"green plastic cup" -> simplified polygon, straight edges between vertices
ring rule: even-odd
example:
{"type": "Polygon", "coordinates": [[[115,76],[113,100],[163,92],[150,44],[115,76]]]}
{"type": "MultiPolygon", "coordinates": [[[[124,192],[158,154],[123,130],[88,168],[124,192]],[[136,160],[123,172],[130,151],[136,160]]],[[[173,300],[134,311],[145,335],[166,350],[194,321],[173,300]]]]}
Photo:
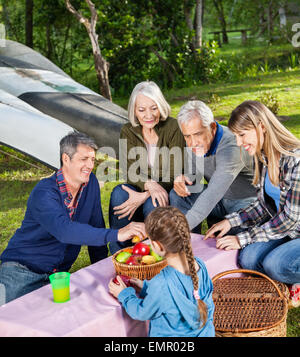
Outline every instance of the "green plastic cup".
{"type": "Polygon", "coordinates": [[[51,274],[49,277],[52,288],[53,294],[53,301],[57,303],[62,303],[70,300],[70,273],[68,272],[56,272],[58,273],[51,274]]]}

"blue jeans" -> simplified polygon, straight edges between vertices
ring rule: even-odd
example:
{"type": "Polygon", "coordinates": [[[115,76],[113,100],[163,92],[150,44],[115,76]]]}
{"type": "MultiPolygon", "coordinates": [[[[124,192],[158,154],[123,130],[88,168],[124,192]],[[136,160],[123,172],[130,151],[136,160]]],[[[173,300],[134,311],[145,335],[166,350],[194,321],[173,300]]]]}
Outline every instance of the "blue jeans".
{"type": "MultiPolygon", "coordinates": [[[[233,200],[224,198],[220,200],[209,214],[207,218],[207,222],[209,227],[213,224],[218,222],[224,219],[225,215],[235,212],[242,208],[249,206],[257,197],[247,197],[249,198],[239,199],[233,200]]],[[[199,193],[192,193],[186,197],[182,197],[177,194],[173,188],[169,195],[170,205],[178,208],[181,212],[185,214],[192,208],[199,196],[203,191],[199,193]]],[[[195,233],[200,233],[201,227],[201,222],[199,222],[199,226],[195,227],[192,231],[195,233]]],[[[237,233],[237,230],[232,229],[231,234],[237,233]]],[[[204,185],[204,189],[206,189],[208,185],[204,185]]]]}
{"type": "MultiPolygon", "coordinates": [[[[126,201],[129,197],[128,193],[122,189],[121,185],[117,185],[113,190],[111,194],[110,200],[109,211],[109,224],[111,229],[119,229],[124,227],[132,221],[137,222],[143,222],[147,216],[154,208],[151,197],[148,198],[143,205],[138,208],[134,214],[131,220],[128,219],[128,216],[118,220],[118,216],[114,214],[113,208],[120,205],[126,201]]],[[[117,251],[125,247],[132,245],[131,240],[123,242],[109,242],[109,248],[112,255],[117,251]]],[[[124,185],[135,191],[138,191],[136,187],[128,184],[124,185]]]]}
{"type": "Polygon", "coordinates": [[[41,287],[50,283],[49,278],[49,274],[39,274],[29,270],[26,266],[22,265],[17,262],[9,261],[11,262],[3,262],[0,266],[0,301],[3,303],[8,303],[8,302],[24,295],[41,287]]]}
{"type": "Polygon", "coordinates": [[[249,244],[240,251],[238,260],[241,268],[255,270],[263,273],[275,280],[288,284],[300,283],[300,239],[291,239],[286,237],[284,238],[275,240],[271,240],[267,242],[260,242],[249,244]]]}

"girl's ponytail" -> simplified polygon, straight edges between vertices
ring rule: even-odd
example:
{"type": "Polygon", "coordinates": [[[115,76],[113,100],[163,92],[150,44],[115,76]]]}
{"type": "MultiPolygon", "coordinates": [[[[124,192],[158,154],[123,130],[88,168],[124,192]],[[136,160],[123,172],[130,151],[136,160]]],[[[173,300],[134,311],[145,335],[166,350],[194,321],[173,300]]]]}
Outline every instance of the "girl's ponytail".
{"type": "Polygon", "coordinates": [[[199,286],[198,276],[196,270],[195,265],[195,261],[191,245],[190,238],[190,232],[184,221],[178,219],[178,229],[183,242],[183,247],[187,260],[191,277],[192,279],[194,290],[193,295],[197,301],[199,313],[200,314],[201,328],[204,326],[207,320],[207,307],[204,301],[201,300],[198,292],[199,286]]]}
{"type": "Polygon", "coordinates": [[[159,207],[153,210],[147,217],[145,223],[146,232],[151,239],[155,241],[161,242],[169,253],[175,253],[184,252],[188,263],[190,275],[192,279],[194,291],[194,296],[197,301],[200,317],[202,323],[201,327],[203,327],[207,320],[207,305],[200,299],[198,291],[199,287],[198,277],[195,266],[195,261],[190,240],[190,232],[188,223],[184,214],[179,209],[169,206],[167,207],[159,207]]]}

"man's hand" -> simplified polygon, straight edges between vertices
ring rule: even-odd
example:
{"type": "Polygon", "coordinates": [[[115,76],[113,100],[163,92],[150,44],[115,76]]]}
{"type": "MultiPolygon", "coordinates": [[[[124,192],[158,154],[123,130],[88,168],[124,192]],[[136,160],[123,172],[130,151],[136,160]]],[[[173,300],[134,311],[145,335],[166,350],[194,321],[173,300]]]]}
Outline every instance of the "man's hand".
{"type": "Polygon", "coordinates": [[[146,236],[145,225],[144,223],[136,222],[131,222],[126,226],[118,230],[118,241],[122,241],[121,242],[131,239],[131,238],[136,235],[140,237],[142,241],[146,236]]]}
{"type": "Polygon", "coordinates": [[[178,196],[185,197],[189,196],[190,194],[186,185],[186,184],[191,185],[193,184],[191,180],[189,178],[182,174],[182,175],[177,176],[174,181],[174,189],[178,196]]]}
{"type": "Polygon", "coordinates": [[[231,226],[228,219],[226,219],[222,221],[215,224],[207,231],[205,236],[204,239],[205,240],[208,238],[217,238],[222,237],[230,230],[231,226]],[[219,233],[216,237],[215,234],[216,232],[220,232],[219,233]]]}

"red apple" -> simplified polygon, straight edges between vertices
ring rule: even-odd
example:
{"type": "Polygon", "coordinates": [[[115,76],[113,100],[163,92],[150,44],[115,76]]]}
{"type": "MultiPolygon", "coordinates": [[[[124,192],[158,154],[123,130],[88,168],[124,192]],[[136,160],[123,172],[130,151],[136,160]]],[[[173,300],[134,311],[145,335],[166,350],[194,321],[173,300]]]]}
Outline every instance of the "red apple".
{"type": "Polygon", "coordinates": [[[149,255],[150,251],[150,246],[141,242],[137,243],[133,248],[133,254],[138,255],[149,255]]]}
{"type": "Polygon", "coordinates": [[[126,264],[131,265],[137,265],[141,264],[142,255],[132,255],[126,260],[126,264]]]}
{"type": "MultiPolygon", "coordinates": [[[[121,278],[127,287],[130,287],[131,285],[130,281],[130,277],[124,275],[120,275],[121,278]]],[[[117,279],[117,275],[113,280],[114,283],[118,285],[120,285],[118,280],[117,279]]]]}

